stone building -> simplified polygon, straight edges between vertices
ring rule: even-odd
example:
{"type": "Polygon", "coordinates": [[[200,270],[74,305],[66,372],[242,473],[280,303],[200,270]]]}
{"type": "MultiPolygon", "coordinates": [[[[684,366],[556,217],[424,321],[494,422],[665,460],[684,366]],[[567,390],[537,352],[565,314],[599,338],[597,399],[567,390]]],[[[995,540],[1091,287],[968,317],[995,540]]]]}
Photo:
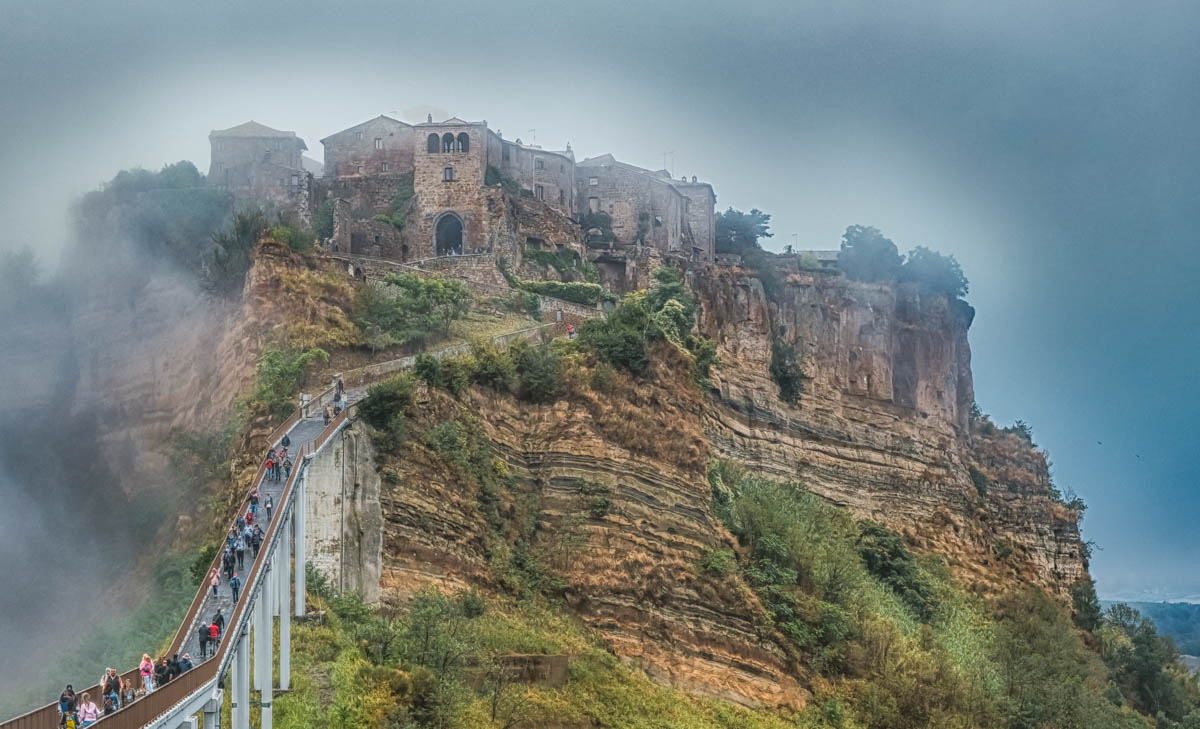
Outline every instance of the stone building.
{"type": "Polygon", "coordinates": [[[516,181],[536,199],[546,203],[551,208],[566,216],[571,216],[576,209],[575,200],[575,159],[569,143],[564,151],[545,150],[535,145],[524,145],[518,137],[514,143],[503,139],[500,132],[489,132],[489,163],[502,174],[516,181]]]}
{"type": "Polygon", "coordinates": [[[580,214],[602,212],[609,216],[616,246],[650,246],[667,255],[674,255],[697,261],[712,261],[712,236],[715,232],[714,215],[715,196],[707,183],[690,183],[672,180],[665,170],[653,171],[617,161],[610,153],[577,162],[576,186],[577,206],[580,214]],[[696,238],[693,222],[700,230],[704,238],[696,238]]]}
{"type": "Polygon", "coordinates": [[[715,249],[716,197],[712,186],[708,183],[698,181],[695,175],[689,181],[685,178],[671,183],[687,198],[685,206],[686,222],[691,232],[693,249],[689,258],[697,261],[710,262],[714,260],[715,249]]]}
{"type": "Polygon", "coordinates": [[[303,140],[292,131],[277,130],[253,121],[223,130],[214,130],[210,134],[211,159],[208,182],[228,189],[238,201],[251,201],[285,210],[296,210],[306,217],[311,189],[311,175],[305,171],[301,155],[307,148],[303,140]]]}
{"type": "Polygon", "coordinates": [[[382,115],[331,135],[321,140],[324,150],[325,176],[336,178],[395,175],[413,172],[414,131],[413,125],[382,115]]]}

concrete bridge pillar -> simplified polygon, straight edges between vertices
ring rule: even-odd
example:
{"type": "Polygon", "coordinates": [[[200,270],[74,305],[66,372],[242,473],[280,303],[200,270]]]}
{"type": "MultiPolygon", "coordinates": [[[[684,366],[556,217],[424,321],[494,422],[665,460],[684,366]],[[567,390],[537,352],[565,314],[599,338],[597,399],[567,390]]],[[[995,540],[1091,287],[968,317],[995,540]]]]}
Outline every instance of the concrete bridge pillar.
{"type": "MultiPolygon", "coordinates": [[[[295,483],[294,532],[294,547],[295,593],[296,597],[294,613],[296,617],[305,617],[305,604],[306,524],[307,503],[305,486],[306,478],[302,472],[295,483]]],[[[297,463],[295,467],[300,468],[301,464],[297,463]]]]}
{"type": "Polygon", "coordinates": [[[202,711],[203,715],[203,729],[219,729],[220,725],[220,714],[223,698],[223,691],[219,689],[215,692],[214,698],[207,702],[202,711]]]}
{"type": "Polygon", "coordinates": [[[232,719],[232,729],[249,729],[249,695],[250,691],[249,672],[249,655],[248,630],[243,630],[237,637],[237,642],[235,662],[233,674],[232,719]]]}
{"type": "Polygon", "coordinates": [[[291,530],[290,522],[285,520],[281,525],[283,531],[277,549],[277,572],[280,581],[277,590],[279,601],[279,679],[278,688],[285,691],[290,688],[290,650],[291,590],[290,549],[291,530]]]}
{"type": "Polygon", "coordinates": [[[271,729],[272,721],[272,692],[274,659],[273,622],[271,614],[271,607],[274,576],[271,569],[273,560],[269,559],[263,565],[264,572],[255,604],[255,625],[254,629],[255,643],[255,688],[260,690],[261,729],[271,729]]]}

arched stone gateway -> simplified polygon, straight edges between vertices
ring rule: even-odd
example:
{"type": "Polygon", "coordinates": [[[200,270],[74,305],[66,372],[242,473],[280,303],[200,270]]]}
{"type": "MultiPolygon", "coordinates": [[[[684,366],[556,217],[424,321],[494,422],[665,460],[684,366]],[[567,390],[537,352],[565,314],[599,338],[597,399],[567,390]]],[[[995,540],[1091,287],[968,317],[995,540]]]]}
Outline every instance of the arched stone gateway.
{"type": "Polygon", "coordinates": [[[447,212],[440,217],[435,226],[435,255],[439,256],[452,255],[461,255],[463,251],[463,221],[458,215],[452,212],[447,212]]]}

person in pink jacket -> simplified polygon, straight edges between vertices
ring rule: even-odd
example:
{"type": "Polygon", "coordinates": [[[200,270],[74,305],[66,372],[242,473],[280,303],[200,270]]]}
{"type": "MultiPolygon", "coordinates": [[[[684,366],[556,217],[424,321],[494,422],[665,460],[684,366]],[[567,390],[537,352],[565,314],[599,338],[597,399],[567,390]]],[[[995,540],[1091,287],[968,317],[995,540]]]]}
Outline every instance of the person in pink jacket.
{"type": "Polygon", "coordinates": [[[89,693],[84,693],[78,711],[81,729],[89,726],[99,719],[100,711],[96,704],[91,700],[89,693]]]}
{"type": "Polygon", "coordinates": [[[219,573],[215,568],[210,572],[209,579],[209,583],[212,589],[213,597],[217,597],[218,593],[218,587],[220,583],[219,573]]]}
{"type": "Polygon", "coordinates": [[[154,665],[148,654],[144,654],[139,668],[140,674],[142,679],[146,694],[150,694],[154,689],[154,665]]]}

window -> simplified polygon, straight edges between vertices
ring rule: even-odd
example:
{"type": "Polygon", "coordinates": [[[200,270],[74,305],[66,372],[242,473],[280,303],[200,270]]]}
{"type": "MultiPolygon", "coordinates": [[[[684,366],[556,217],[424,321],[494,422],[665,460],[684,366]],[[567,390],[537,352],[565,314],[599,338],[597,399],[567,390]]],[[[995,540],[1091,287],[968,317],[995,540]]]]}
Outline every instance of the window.
{"type": "Polygon", "coordinates": [[[502,161],[510,161],[510,145],[504,144],[502,148],[502,161]]]}
{"type": "Polygon", "coordinates": [[[544,187],[541,185],[535,185],[535,195],[538,200],[545,200],[544,193],[544,187]]]}
{"type": "Polygon", "coordinates": [[[380,173],[387,173],[390,168],[390,164],[387,162],[382,162],[380,165],[380,173]]]}
{"type": "Polygon", "coordinates": [[[544,169],[544,160],[538,157],[535,161],[535,169],[544,169]]]}
{"type": "Polygon", "coordinates": [[[363,175],[365,170],[364,165],[358,165],[357,168],[357,174],[359,175],[363,175]]]}
{"type": "Polygon", "coordinates": [[[374,138],[374,146],[376,150],[383,150],[383,142],[382,138],[374,138]]]}
{"type": "Polygon", "coordinates": [[[565,193],[561,188],[559,191],[559,205],[565,205],[565,193]]]}
{"type": "Polygon", "coordinates": [[[599,182],[597,177],[588,177],[588,186],[598,186],[599,182]]]}
{"type": "Polygon", "coordinates": [[[440,146],[440,139],[439,135],[435,133],[431,133],[428,137],[427,142],[427,152],[433,154],[439,152],[440,146]]]}
{"type": "Polygon", "coordinates": [[[600,212],[600,203],[599,198],[593,197],[588,198],[589,213],[596,213],[600,212]]]}
{"type": "Polygon", "coordinates": [[[453,166],[448,166],[444,168],[444,181],[455,181],[455,170],[453,166]]]}
{"type": "Polygon", "coordinates": [[[357,131],[356,134],[356,140],[360,141],[364,138],[362,137],[364,136],[362,131],[357,131]]]}
{"type": "Polygon", "coordinates": [[[453,134],[446,132],[442,138],[442,149],[443,153],[450,153],[454,151],[455,139],[453,134]]]}
{"type": "Polygon", "coordinates": [[[457,151],[465,153],[469,151],[470,141],[469,135],[464,132],[457,135],[457,151]]]}

